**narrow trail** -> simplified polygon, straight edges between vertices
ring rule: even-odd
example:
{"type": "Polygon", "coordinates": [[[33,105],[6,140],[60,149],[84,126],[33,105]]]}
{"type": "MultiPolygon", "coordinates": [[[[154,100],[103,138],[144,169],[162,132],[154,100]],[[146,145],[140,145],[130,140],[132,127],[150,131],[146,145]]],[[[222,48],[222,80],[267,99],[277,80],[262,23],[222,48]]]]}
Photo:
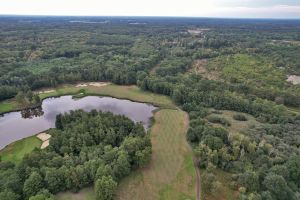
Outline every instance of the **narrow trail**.
{"type": "Polygon", "coordinates": [[[198,160],[194,155],[193,157],[193,161],[196,173],[196,200],[201,200],[201,185],[200,174],[200,170],[198,166],[197,165],[198,160]]]}

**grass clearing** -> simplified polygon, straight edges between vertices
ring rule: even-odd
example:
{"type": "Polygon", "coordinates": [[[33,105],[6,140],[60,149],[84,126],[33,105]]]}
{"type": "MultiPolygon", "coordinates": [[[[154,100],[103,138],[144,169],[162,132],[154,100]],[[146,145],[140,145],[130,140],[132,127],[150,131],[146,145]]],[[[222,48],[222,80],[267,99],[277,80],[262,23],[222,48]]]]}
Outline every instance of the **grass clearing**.
{"type": "MultiPolygon", "coordinates": [[[[261,124],[251,115],[244,113],[232,111],[226,110],[220,110],[221,114],[216,114],[214,113],[208,116],[208,117],[213,115],[222,117],[223,118],[224,118],[232,124],[229,126],[222,126],[230,132],[242,132],[250,126],[256,126],[261,124]],[[247,119],[247,121],[241,121],[233,119],[233,116],[237,114],[241,114],[244,115],[247,119]]],[[[216,124],[211,124],[214,126],[220,126],[222,125],[216,124]]]]}
{"type": "Polygon", "coordinates": [[[96,199],[95,194],[93,188],[94,187],[88,187],[81,190],[77,193],[67,192],[62,192],[56,195],[56,200],[94,200],[96,199]]]}
{"type": "Polygon", "coordinates": [[[35,148],[40,148],[42,141],[40,140],[35,136],[31,136],[31,137],[26,138],[15,142],[7,146],[7,147],[0,151],[0,156],[3,161],[10,161],[16,163],[20,162],[24,156],[25,155],[29,153],[35,148]]]}
{"type": "Polygon", "coordinates": [[[0,114],[3,113],[11,111],[17,108],[17,106],[15,102],[9,101],[2,101],[4,102],[0,102],[0,114]]]}
{"type": "MultiPolygon", "coordinates": [[[[210,195],[206,194],[202,189],[202,193],[201,196],[206,200],[235,200],[239,199],[239,195],[238,191],[231,189],[229,185],[231,181],[231,174],[222,170],[218,169],[214,169],[216,170],[213,170],[213,174],[215,174],[217,178],[218,181],[222,184],[220,192],[217,194],[210,195]]],[[[202,172],[205,172],[205,170],[202,170],[202,172]]]]}

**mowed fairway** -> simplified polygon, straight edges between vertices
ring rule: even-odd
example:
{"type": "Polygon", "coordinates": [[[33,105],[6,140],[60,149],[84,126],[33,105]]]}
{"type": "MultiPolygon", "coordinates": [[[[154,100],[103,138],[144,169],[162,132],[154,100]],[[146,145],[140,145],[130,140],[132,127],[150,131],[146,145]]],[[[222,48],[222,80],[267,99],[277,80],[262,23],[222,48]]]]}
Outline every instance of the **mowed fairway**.
{"type": "Polygon", "coordinates": [[[35,148],[40,148],[42,141],[35,136],[31,136],[33,137],[30,137],[20,140],[9,145],[4,149],[0,151],[0,156],[3,161],[10,161],[16,163],[20,162],[24,156],[25,154],[29,153],[35,148]]]}
{"type": "Polygon", "coordinates": [[[172,200],[179,199],[195,199],[195,173],[192,160],[192,154],[186,140],[185,135],[188,125],[188,118],[185,112],[178,110],[163,109],[155,113],[155,123],[151,130],[151,139],[153,147],[152,159],[148,166],[135,172],[121,182],[118,189],[117,199],[124,200],[130,200],[134,199],[145,200],[168,199],[172,200]]]}

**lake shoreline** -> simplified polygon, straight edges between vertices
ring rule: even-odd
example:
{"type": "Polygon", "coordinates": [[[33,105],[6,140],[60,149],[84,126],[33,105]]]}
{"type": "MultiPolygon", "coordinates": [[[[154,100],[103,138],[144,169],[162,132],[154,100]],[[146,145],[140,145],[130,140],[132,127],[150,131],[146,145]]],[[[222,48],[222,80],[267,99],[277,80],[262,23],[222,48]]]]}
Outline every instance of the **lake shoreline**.
{"type": "MultiPolygon", "coordinates": [[[[87,96],[91,96],[108,97],[117,98],[123,100],[128,100],[133,102],[144,103],[150,104],[157,107],[171,109],[176,109],[176,106],[172,105],[173,106],[161,104],[156,102],[152,102],[139,100],[133,98],[125,97],[120,97],[116,95],[110,94],[103,94],[88,92],[87,93],[83,86],[82,88],[76,86],[79,84],[86,83],[90,83],[88,82],[80,82],[75,84],[71,84],[70,87],[74,87],[78,89],[78,91],[74,92],[66,92],[62,94],[56,94],[47,96],[43,98],[41,98],[41,103],[40,103],[36,105],[27,105],[27,106],[10,109],[7,111],[0,112],[0,117],[5,114],[13,112],[17,112],[22,111],[28,109],[32,109],[40,107],[43,101],[50,98],[54,98],[69,95],[76,97],[76,95],[81,95],[79,94],[84,93],[79,97],[82,98],[87,96]]],[[[12,99],[11,99],[0,101],[0,104],[3,103],[11,102],[16,103],[16,102],[13,97],[12,99]]],[[[49,88],[54,91],[52,92],[57,92],[57,90],[65,87],[65,85],[62,85],[54,88],[49,88]]],[[[39,93],[39,92],[43,90],[44,89],[33,91],[38,93],[41,94],[48,94],[46,93],[39,93]]],[[[112,83],[108,82],[106,83],[109,85],[113,85],[112,83]]],[[[94,87],[98,87],[96,86],[91,86],[94,87]]]]}
{"type": "Polygon", "coordinates": [[[68,113],[73,110],[82,110],[89,112],[94,109],[103,112],[110,112],[116,115],[123,115],[129,118],[136,123],[142,122],[144,128],[147,132],[150,126],[151,117],[153,117],[154,113],[158,108],[149,103],[143,103],[111,97],[85,95],[78,99],[74,99],[72,95],[65,95],[58,97],[51,97],[45,98],[42,102],[42,106],[35,109],[26,109],[19,112],[11,112],[6,114],[0,118],[0,144],[1,150],[11,143],[47,130],[50,128],[55,128],[55,123],[57,115],[65,113],[68,113]],[[14,125],[18,123],[18,127],[14,125]]]}

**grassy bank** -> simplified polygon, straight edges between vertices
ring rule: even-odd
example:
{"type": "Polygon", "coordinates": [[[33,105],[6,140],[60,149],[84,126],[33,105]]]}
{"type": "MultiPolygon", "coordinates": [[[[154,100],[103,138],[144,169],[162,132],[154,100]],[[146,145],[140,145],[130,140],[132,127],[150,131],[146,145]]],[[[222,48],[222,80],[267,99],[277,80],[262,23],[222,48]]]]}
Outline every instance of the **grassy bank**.
{"type": "Polygon", "coordinates": [[[40,148],[42,141],[37,138],[36,136],[32,136],[15,142],[7,146],[7,147],[0,151],[0,154],[1,160],[6,161],[10,161],[16,163],[20,162],[24,156],[24,155],[29,153],[35,148],[40,148]]]}
{"type": "MultiPolygon", "coordinates": [[[[108,96],[122,99],[126,99],[134,101],[141,102],[150,103],[157,106],[167,108],[175,108],[174,104],[172,103],[171,99],[165,96],[143,91],[136,86],[122,86],[111,84],[99,87],[89,85],[85,87],[77,87],[73,85],[63,85],[59,87],[52,89],[47,90],[49,91],[44,92],[40,92],[39,96],[41,99],[45,99],[49,97],[55,97],[65,95],[78,95],[78,97],[82,97],[90,95],[99,96],[108,96]]],[[[3,113],[18,110],[24,108],[23,106],[18,104],[14,98],[9,100],[0,102],[0,114],[3,113]]]]}

